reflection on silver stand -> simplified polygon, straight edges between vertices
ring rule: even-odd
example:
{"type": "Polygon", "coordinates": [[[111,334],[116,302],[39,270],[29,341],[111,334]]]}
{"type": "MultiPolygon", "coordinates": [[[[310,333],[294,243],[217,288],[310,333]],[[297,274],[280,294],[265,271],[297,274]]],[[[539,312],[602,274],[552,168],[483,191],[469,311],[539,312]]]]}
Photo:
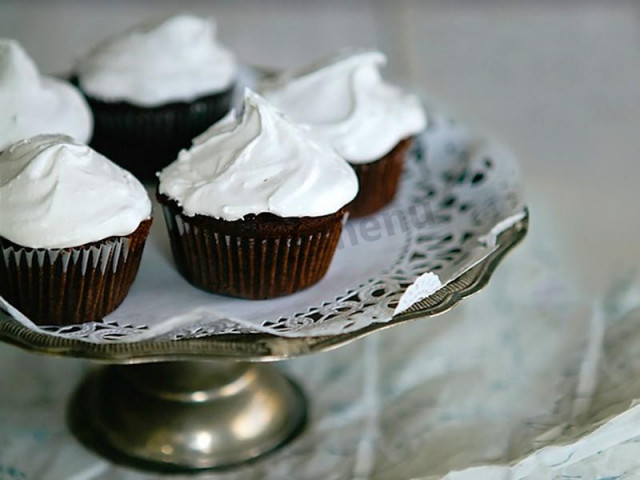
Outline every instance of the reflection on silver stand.
{"type": "Polygon", "coordinates": [[[249,460],[273,450],[301,431],[306,419],[306,403],[300,390],[275,368],[269,365],[214,361],[210,362],[165,362],[103,368],[89,376],[77,390],[69,411],[69,421],[74,432],[86,445],[126,463],[169,469],[199,469],[225,466],[249,460]]]}

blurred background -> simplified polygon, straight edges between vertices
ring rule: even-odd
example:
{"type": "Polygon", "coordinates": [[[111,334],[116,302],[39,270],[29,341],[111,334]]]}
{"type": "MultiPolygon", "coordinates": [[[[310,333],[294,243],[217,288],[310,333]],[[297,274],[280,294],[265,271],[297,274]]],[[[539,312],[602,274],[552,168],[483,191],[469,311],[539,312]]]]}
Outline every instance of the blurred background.
{"type": "Polygon", "coordinates": [[[205,1],[90,1],[0,0],[0,35],[18,39],[46,73],[68,72],[82,53],[104,38],[140,22],[184,11],[217,17],[221,41],[231,47],[242,62],[277,67],[300,65],[345,46],[377,47],[390,57],[386,77],[446,103],[463,120],[502,139],[520,157],[532,209],[532,224],[536,223],[535,201],[554,212],[575,256],[575,270],[593,292],[603,289],[612,275],[640,262],[637,182],[640,172],[640,1],[519,0],[443,1],[394,0],[306,1],[283,0],[205,1]]]}

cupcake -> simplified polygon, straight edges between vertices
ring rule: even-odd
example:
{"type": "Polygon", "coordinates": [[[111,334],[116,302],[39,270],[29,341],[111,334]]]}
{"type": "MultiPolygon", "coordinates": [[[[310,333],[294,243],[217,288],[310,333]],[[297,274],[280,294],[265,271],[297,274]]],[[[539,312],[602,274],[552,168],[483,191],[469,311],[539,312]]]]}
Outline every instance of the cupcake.
{"type": "Polygon", "coordinates": [[[19,140],[41,134],[63,134],[68,135],[83,143],[88,142],[91,136],[93,121],[88,105],[78,90],[68,82],[40,74],[36,65],[16,41],[9,39],[0,39],[0,151],[19,140]]]}
{"type": "Polygon", "coordinates": [[[396,193],[406,154],[413,136],[425,128],[426,123],[425,114],[418,97],[406,93],[382,79],[379,70],[386,62],[386,57],[380,52],[367,52],[349,55],[343,54],[329,61],[315,64],[298,71],[290,71],[262,83],[259,88],[264,97],[271,103],[294,120],[309,127],[313,135],[331,145],[341,157],[348,161],[357,173],[361,189],[350,208],[351,217],[360,217],[374,213],[390,203],[396,193]]]}
{"type": "Polygon", "coordinates": [[[41,325],[66,325],[100,320],[123,301],[136,275],[151,222],[151,202],[143,186],[131,175],[88,147],[65,136],[42,135],[20,141],[6,148],[0,156],[0,270],[0,295],[35,323],[41,325]]]}
{"type": "Polygon", "coordinates": [[[330,148],[311,139],[306,131],[293,124],[255,93],[246,90],[244,98],[244,109],[242,115],[230,114],[194,140],[192,148],[181,152],[177,160],[159,173],[158,195],[168,227],[174,259],[181,274],[194,285],[210,292],[252,299],[264,299],[293,293],[317,283],[325,274],[335,251],[347,213],[346,206],[357,194],[357,179],[350,166],[330,148]]]}
{"type": "Polygon", "coordinates": [[[75,80],[87,98],[95,118],[95,130],[91,146],[143,180],[154,180],[156,172],[173,160],[181,149],[189,146],[192,139],[225,115],[230,110],[237,69],[234,55],[216,42],[214,24],[211,20],[188,15],[178,15],[157,24],[141,26],[108,40],[91,51],[77,66],[75,80]]]}

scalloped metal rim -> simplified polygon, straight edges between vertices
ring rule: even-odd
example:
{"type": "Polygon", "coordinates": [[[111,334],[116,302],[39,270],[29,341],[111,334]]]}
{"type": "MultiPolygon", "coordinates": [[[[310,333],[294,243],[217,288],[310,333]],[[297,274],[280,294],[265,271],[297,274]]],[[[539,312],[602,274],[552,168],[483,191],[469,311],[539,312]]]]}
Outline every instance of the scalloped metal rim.
{"type": "Polygon", "coordinates": [[[167,361],[190,360],[277,361],[307,354],[323,352],[349,343],[372,333],[421,318],[427,318],[442,314],[451,309],[463,299],[481,290],[487,283],[503,257],[525,237],[528,227],[528,212],[525,208],[523,218],[499,235],[496,249],[481,262],[430,296],[388,322],[375,324],[354,332],[332,336],[289,338],[261,334],[239,335],[215,335],[203,338],[172,341],[150,341],[102,344],[51,336],[34,331],[18,323],[0,310],[0,340],[35,353],[88,359],[104,363],[128,364],[167,361]]]}

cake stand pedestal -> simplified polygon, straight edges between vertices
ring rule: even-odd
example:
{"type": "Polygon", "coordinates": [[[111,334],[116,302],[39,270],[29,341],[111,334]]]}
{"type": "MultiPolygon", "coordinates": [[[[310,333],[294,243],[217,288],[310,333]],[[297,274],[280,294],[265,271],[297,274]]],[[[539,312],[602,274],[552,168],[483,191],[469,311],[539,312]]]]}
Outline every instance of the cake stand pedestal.
{"type": "Polygon", "coordinates": [[[494,249],[480,261],[436,292],[386,323],[376,323],[354,332],[334,336],[289,338],[257,334],[235,335],[216,335],[204,338],[169,341],[146,341],[123,343],[95,343],[45,334],[25,327],[0,310],[0,340],[37,353],[88,359],[108,364],[93,372],[81,383],[70,402],[68,417],[70,426],[82,443],[113,461],[151,470],[186,471],[228,467],[259,458],[292,440],[304,428],[308,406],[301,389],[275,367],[264,363],[333,349],[368,335],[415,319],[432,317],[446,312],[463,299],[484,287],[505,254],[524,238],[529,223],[526,210],[523,217],[499,235],[494,249]]]}
{"type": "Polygon", "coordinates": [[[69,412],[69,422],[73,431],[86,444],[128,463],[173,469],[199,469],[228,466],[261,456],[286,442],[303,429],[306,417],[306,402],[299,388],[275,368],[269,365],[219,361],[201,362],[186,361],[105,367],[86,378],[75,393],[69,412]]]}

